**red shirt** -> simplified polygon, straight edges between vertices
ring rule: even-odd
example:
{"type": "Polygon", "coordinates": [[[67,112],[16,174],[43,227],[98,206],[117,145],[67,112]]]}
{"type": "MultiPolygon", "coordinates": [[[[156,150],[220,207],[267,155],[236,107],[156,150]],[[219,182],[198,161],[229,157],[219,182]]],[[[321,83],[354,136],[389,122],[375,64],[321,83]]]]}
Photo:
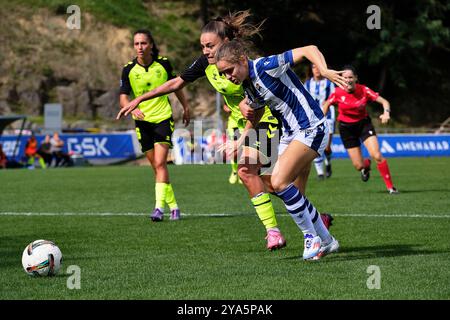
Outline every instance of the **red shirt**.
{"type": "Polygon", "coordinates": [[[378,97],[380,95],[364,85],[356,84],[355,86],[355,90],[353,93],[349,93],[342,89],[337,86],[335,90],[330,96],[328,100],[329,103],[338,106],[338,112],[339,114],[337,120],[343,122],[352,123],[357,122],[369,116],[368,115],[366,108],[367,103],[371,101],[375,101],[378,97]]]}

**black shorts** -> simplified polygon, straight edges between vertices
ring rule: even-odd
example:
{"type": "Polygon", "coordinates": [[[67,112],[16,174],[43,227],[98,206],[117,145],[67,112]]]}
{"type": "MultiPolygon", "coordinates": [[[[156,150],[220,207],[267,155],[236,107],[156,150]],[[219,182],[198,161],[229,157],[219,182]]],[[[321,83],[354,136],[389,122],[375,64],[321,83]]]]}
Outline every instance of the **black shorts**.
{"type": "Polygon", "coordinates": [[[154,148],[154,144],[158,143],[167,144],[172,149],[172,135],[174,128],[174,122],[172,117],[159,123],[152,123],[144,121],[135,120],[136,131],[138,139],[141,145],[141,149],[144,153],[153,149],[154,148]]]}
{"type": "MultiPolygon", "coordinates": [[[[262,167],[261,172],[265,172],[264,168],[268,168],[272,167],[275,163],[278,157],[278,147],[281,135],[281,124],[274,124],[267,122],[260,122],[254,130],[253,129],[249,130],[244,142],[244,146],[255,149],[261,152],[267,159],[262,159],[262,167]]],[[[234,139],[237,140],[240,136],[240,132],[236,129],[234,132],[234,139]]]]}
{"type": "Polygon", "coordinates": [[[346,149],[357,147],[361,146],[361,141],[364,141],[371,136],[376,136],[376,132],[370,119],[372,118],[368,117],[364,119],[354,123],[339,122],[339,130],[341,139],[346,149]]]}

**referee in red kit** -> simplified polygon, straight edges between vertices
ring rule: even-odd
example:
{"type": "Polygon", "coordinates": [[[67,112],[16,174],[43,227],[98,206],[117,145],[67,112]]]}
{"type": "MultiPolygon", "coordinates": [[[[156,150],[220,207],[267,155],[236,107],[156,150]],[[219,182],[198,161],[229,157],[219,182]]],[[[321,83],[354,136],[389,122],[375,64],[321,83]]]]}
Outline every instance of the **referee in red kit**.
{"type": "Polygon", "coordinates": [[[377,167],[384,181],[389,194],[397,194],[398,190],[394,187],[387,161],[381,154],[379,145],[375,130],[366,109],[367,102],[373,101],[380,103],[383,107],[384,111],[380,118],[383,124],[387,123],[390,118],[390,105],[388,101],[366,86],[357,83],[357,75],[355,69],[351,66],[345,66],[343,69],[343,76],[347,82],[347,89],[337,88],[330,96],[323,106],[323,112],[326,114],[330,105],[336,105],[338,109],[339,132],[344,145],[353,164],[356,169],[361,172],[361,177],[363,181],[368,181],[370,174],[370,169],[371,159],[363,159],[361,148],[361,141],[363,142],[371,157],[376,161],[377,167]]]}

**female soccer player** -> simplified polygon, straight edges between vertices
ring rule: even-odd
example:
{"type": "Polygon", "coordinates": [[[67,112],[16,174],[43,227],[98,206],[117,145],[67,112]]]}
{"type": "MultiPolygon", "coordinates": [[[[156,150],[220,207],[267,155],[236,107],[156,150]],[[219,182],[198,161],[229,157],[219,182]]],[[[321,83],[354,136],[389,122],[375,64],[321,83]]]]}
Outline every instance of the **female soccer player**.
{"type": "MultiPolygon", "coordinates": [[[[311,68],[312,77],[305,82],[305,87],[311,95],[318,103],[321,108],[324,103],[335,89],[335,85],[330,80],[323,77],[320,73],[319,69],[312,63],[311,68]]],[[[330,106],[329,112],[325,113],[330,131],[328,143],[324,151],[324,156],[322,155],[313,160],[319,180],[321,180],[325,177],[327,178],[331,177],[332,172],[331,163],[331,145],[335,127],[335,113],[334,106],[330,106]],[[325,176],[324,173],[323,166],[324,162],[326,171],[325,176]]]]}
{"type": "MultiPolygon", "coordinates": [[[[152,221],[162,221],[166,202],[171,211],[170,220],[180,220],[180,213],[169,178],[167,163],[168,152],[172,145],[171,139],[174,124],[172,116],[172,109],[167,94],[154,100],[143,102],[132,113],[135,123],[137,136],[141,146],[142,152],[144,152],[154,171],[155,177],[155,208],[151,216],[152,221]]],[[[136,58],[123,67],[120,90],[120,106],[124,108],[129,102],[128,96],[132,93],[134,97],[138,97],[151,90],[161,85],[174,77],[171,64],[167,58],[159,56],[159,51],[151,33],[147,30],[139,30],[134,33],[133,39],[136,58]]],[[[187,126],[190,120],[188,103],[181,88],[174,92],[184,109],[183,121],[187,126]]]]}
{"type": "Polygon", "coordinates": [[[380,118],[383,124],[387,123],[390,118],[390,103],[378,94],[366,86],[357,83],[358,78],[355,69],[351,66],[345,66],[343,75],[347,84],[346,89],[337,88],[336,90],[324,104],[324,112],[326,112],[331,105],[338,105],[338,111],[339,129],[341,138],[355,169],[361,172],[361,179],[366,182],[369,178],[370,174],[370,159],[363,159],[361,148],[361,141],[363,142],[371,157],[376,161],[378,170],[384,181],[389,194],[398,194],[397,190],[393,185],[389,168],[386,160],[381,154],[375,130],[366,109],[367,102],[375,101],[383,106],[384,111],[380,118]]]}
{"type": "MultiPolygon", "coordinates": [[[[143,102],[179,90],[188,84],[202,77],[206,76],[208,80],[215,90],[222,94],[226,104],[231,111],[230,118],[234,120],[238,128],[243,130],[247,124],[239,109],[239,103],[244,97],[243,86],[232,83],[219,73],[215,64],[215,52],[222,44],[235,38],[248,38],[259,33],[259,27],[246,22],[251,13],[247,10],[233,13],[225,17],[220,17],[207,23],[201,30],[200,42],[203,54],[197,59],[179,76],[123,105],[117,116],[118,120],[122,115],[127,115],[143,102]]],[[[263,165],[258,161],[252,163],[246,159],[255,154],[248,148],[250,155],[245,153],[238,166],[238,174],[246,188],[259,218],[265,226],[267,233],[267,249],[272,250],[284,247],[286,242],[279,229],[270,197],[268,193],[272,191],[270,184],[270,176],[265,175],[259,176],[259,171],[263,165]]],[[[259,126],[255,129],[259,132],[263,132],[270,137],[278,131],[278,120],[271,114],[270,110],[266,107],[259,126]]],[[[271,145],[269,137],[266,144],[271,145]]]]}
{"type": "Polygon", "coordinates": [[[258,123],[266,105],[281,118],[283,125],[283,135],[280,142],[279,151],[279,156],[271,177],[271,183],[276,193],[283,201],[288,211],[304,234],[304,244],[303,259],[317,259],[326,254],[336,251],[339,246],[338,242],[327,230],[314,207],[295,185],[294,181],[298,178],[317,156],[322,153],[328,141],[328,126],[323,113],[318,104],[307,91],[290,67],[299,62],[304,56],[319,68],[322,75],[341,86],[345,85],[344,79],[336,71],[327,69],[327,65],[321,52],[314,46],[310,46],[293,49],[282,54],[250,60],[247,55],[246,46],[241,42],[234,40],[223,44],[216,52],[216,62],[219,72],[225,74],[228,80],[234,83],[243,85],[247,96],[241,103],[241,111],[245,117],[252,121],[254,125],[258,123]]]}

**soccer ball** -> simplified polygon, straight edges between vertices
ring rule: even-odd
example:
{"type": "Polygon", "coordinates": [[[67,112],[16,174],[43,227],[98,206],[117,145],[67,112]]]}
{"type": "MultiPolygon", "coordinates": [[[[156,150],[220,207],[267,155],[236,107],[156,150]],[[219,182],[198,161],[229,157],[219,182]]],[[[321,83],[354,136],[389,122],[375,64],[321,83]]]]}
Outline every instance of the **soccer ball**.
{"type": "Polygon", "coordinates": [[[53,276],[58,273],[62,263],[62,254],[60,250],[53,242],[45,240],[36,240],[31,243],[27,246],[23,252],[22,259],[22,264],[25,271],[28,275],[33,276],[53,276]]]}

